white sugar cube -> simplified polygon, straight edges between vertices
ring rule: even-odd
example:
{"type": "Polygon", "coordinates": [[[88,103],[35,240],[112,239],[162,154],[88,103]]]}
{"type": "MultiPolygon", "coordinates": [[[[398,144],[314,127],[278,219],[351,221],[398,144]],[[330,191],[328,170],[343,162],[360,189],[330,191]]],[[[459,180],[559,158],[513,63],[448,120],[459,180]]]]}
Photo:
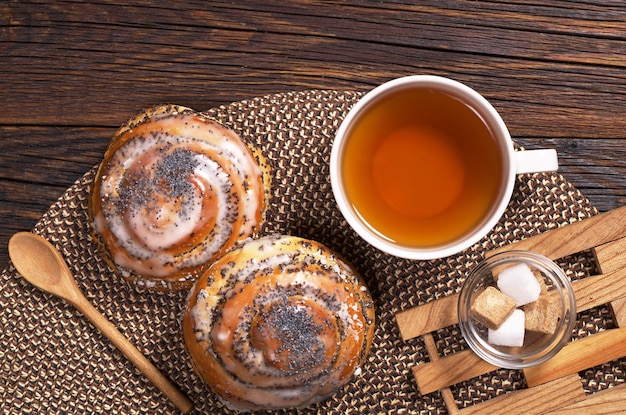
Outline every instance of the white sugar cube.
{"type": "Polygon", "coordinates": [[[520,347],[523,345],[525,330],[525,313],[520,309],[516,309],[510,317],[504,321],[500,327],[496,330],[488,329],[488,344],[503,346],[520,347]]]}
{"type": "Polygon", "coordinates": [[[536,301],[539,297],[541,290],[541,286],[530,268],[525,264],[521,263],[504,269],[498,274],[497,285],[502,292],[516,301],[518,307],[536,301]]]}

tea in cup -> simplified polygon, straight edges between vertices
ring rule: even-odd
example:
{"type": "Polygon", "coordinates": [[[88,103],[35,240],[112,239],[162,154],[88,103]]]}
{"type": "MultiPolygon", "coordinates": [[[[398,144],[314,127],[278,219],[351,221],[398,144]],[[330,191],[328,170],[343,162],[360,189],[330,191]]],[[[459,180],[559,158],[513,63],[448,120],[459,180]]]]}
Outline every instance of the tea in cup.
{"type": "Polygon", "coordinates": [[[370,91],[351,109],[337,131],[331,154],[330,173],[334,196],[342,213],[352,228],[364,239],[378,249],[399,257],[414,259],[430,259],[446,257],[471,246],[487,234],[496,224],[510,201],[516,174],[556,170],[558,166],[556,152],[552,150],[515,151],[508,129],[497,112],[486,99],[472,89],[454,80],[435,76],[409,76],[390,81],[370,91]]]}

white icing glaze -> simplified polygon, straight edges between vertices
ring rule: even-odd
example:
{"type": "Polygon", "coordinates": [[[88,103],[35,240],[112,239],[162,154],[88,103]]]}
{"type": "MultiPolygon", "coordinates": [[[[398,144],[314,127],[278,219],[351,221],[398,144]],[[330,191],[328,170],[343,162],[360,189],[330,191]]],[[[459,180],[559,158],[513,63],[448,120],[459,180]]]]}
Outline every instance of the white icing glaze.
{"type": "MultiPolygon", "coordinates": [[[[170,113],[157,117],[126,132],[130,136],[103,164],[100,171],[100,210],[93,213],[96,231],[102,235],[117,266],[138,274],[159,278],[209,262],[237,240],[251,236],[258,229],[263,200],[263,184],[261,178],[261,170],[247,148],[235,133],[196,114],[170,113]]],[[[189,277],[182,274],[181,281],[189,277]]]]}
{"type": "Polygon", "coordinates": [[[352,269],[319,244],[294,237],[266,237],[249,241],[219,259],[195,285],[183,323],[186,343],[203,379],[233,407],[239,410],[268,409],[308,405],[325,397],[347,382],[353,374],[358,373],[369,348],[374,325],[373,303],[366,287],[352,269]],[[212,362],[203,364],[205,359],[212,362]]]}

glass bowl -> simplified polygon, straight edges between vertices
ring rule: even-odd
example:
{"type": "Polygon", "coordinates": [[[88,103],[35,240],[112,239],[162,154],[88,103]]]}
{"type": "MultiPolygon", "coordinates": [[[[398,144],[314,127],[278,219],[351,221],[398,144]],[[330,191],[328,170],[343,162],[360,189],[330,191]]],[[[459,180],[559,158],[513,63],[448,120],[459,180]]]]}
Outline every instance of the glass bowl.
{"type": "MultiPolygon", "coordinates": [[[[575,299],[571,283],[561,268],[545,256],[530,251],[509,251],[497,254],[482,261],[469,274],[460,291],[458,302],[458,319],[461,333],[471,349],[484,360],[499,367],[511,369],[521,369],[539,364],[551,358],[570,340],[576,317],[575,299]],[[544,333],[528,330],[525,326],[523,346],[509,346],[493,345],[488,342],[488,328],[471,316],[470,310],[479,294],[490,286],[497,288],[497,278],[502,269],[524,263],[530,268],[542,287],[542,295],[550,296],[553,307],[553,314],[556,318],[552,332],[544,333]]],[[[518,306],[523,310],[527,306],[518,306]]]]}

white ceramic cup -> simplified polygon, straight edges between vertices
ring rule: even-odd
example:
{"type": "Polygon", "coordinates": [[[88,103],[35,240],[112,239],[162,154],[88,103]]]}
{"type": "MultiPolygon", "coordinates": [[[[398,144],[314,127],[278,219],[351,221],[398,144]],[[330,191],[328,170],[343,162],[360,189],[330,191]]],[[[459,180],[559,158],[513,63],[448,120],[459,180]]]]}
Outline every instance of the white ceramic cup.
{"type": "Polygon", "coordinates": [[[516,175],[520,174],[558,170],[557,151],[550,149],[515,151],[508,129],[498,113],[486,99],[474,90],[463,84],[447,78],[425,75],[417,75],[394,79],[375,88],[361,98],[349,112],[341,124],[336,134],[331,153],[330,164],[330,178],[335,199],[343,215],[351,227],[366,241],[380,250],[398,257],[423,260],[442,258],[455,254],[473,245],[489,233],[503,214],[512,196],[516,175]],[[496,143],[502,162],[500,172],[502,176],[500,188],[494,202],[476,225],[462,235],[453,240],[435,246],[414,246],[396,243],[366,221],[348,198],[343,174],[344,152],[347,142],[352,139],[351,134],[355,125],[361,117],[377,105],[385,105],[385,98],[399,91],[410,90],[416,88],[439,91],[460,101],[473,110],[489,130],[492,138],[496,143]]]}

